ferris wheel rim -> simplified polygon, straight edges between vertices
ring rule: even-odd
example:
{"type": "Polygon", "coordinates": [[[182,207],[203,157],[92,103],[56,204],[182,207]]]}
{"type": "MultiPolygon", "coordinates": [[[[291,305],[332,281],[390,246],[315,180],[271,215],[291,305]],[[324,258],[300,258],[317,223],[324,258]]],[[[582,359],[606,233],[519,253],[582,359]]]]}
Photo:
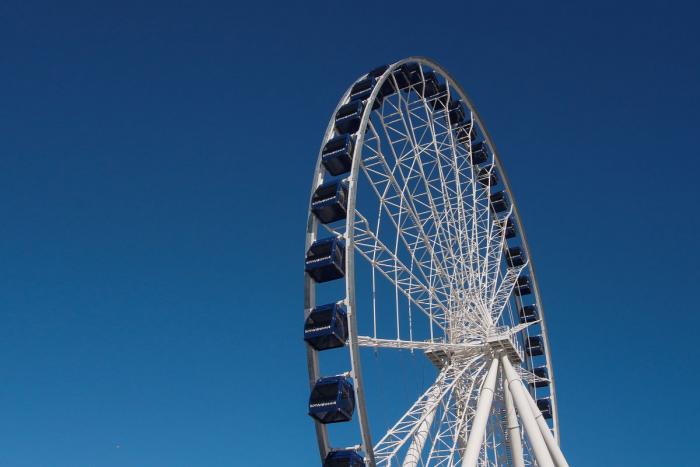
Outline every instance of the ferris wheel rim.
{"type": "MultiPolygon", "coordinates": [[[[539,308],[541,333],[545,346],[546,365],[549,370],[550,394],[552,406],[553,429],[557,440],[559,436],[559,429],[554,375],[545,317],[535,269],[524,229],[515,198],[498,152],[488,131],[470,98],[456,79],[433,59],[420,56],[411,56],[389,65],[378,80],[376,85],[367,101],[361,120],[353,153],[352,167],[348,176],[350,189],[348,194],[347,219],[345,226],[346,256],[346,296],[350,333],[347,345],[350,350],[352,369],[356,394],[357,411],[363,444],[369,466],[374,464],[374,456],[367,411],[365,405],[363,381],[357,331],[357,317],[355,311],[355,275],[354,264],[355,250],[353,246],[355,227],[356,201],[360,163],[364,146],[364,140],[373,107],[381,87],[402,64],[417,63],[428,67],[441,75],[457,93],[471,112],[493,154],[493,162],[501,174],[501,182],[512,202],[512,207],[520,238],[520,243],[528,258],[528,268],[536,302],[539,308]]],[[[334,120],[332,116],[323,137],[312,185],[312,194],[323,178],[323,169],[320,163],[323,144],[328,141],[334,130],[334,120]]],[[[320,377],[318,366],[318,354],[313,349],[307,348],[310,384],[320,377]]],[[[326,426],[316,422],[316,430],[322,458],[330,450],[326,426]]],[[[310,209],[307,225],[306,248],[310,246],[317,237],[318,224],[310,209]]],[[[314,287],[307,276],[305,282],[305,308],[307,309],[315,303],[314,287]]],[[[340,99],[332,115],[346,102],[353,86],[352,83],[340,99]]]]}

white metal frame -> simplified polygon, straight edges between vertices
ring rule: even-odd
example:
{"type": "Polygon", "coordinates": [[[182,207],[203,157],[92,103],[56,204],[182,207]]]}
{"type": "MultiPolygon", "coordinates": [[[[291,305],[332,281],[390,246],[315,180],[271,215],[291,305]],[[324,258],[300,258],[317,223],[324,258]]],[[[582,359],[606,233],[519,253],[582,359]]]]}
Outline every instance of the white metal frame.
{"type": "MultiPolygon", "coordinates": [[[[408,467],[423,465],[530,465],[536,461],[539,466],[568,466],[558,446],[559,432],[555,385],[542,302],[524,230],[508,180],[495,147],[472,103],[458,83],[434,61],[421,57],[411,57],[393,64],[383,73],[370,96],[356,138],[352,169],[348,177],[349,189],[346,221],[339,227],[321,225],[309,211],[306,240],[306,249],[319,237],[319,227],[344,238],[346,247],[345,303],[349,322],[348,350],[355,393],[359,438],[367,465],[402,465],[408,467]],[[360,347],[422,351],[440,368],[438,378],[404,415],[374,445],[366,406],[360,347]],[[448,93],[464,103],[492,153],[490,163],[499,173],[501,182],[512,203],[509,211],[499,218],[489,210],[489,187],[480,188],[470,162],[471,146],[458,143],[445,109],[432,109],[423,98],[398,92],[374,112],[372,107],[384,82],[393,80],[394,71],[407,62],[418,64],[422,74],[431,69],[446,82],[448,93]],[[372,266],[372,287],[378,278],[388,281],[396,290],[396,336],[388,338],[377,335],[376,304],[373,310],[375,335],[358,336],[355,264],[356,254],[372,266]],[[536,323],[545,343],[545,358],[553,414],[551,430],[523,383],[539,381],[531,371],[533,361],[523,351],[519,342],[536,323]],[[524,270],[528,272],[541,319],[535,323],[519,324],[513,322],[512,309],[515,281],[524,270]],[[503,268],[504,227],[507,217],[515,222],[521,247],[529,261],[519,267],[503,268]],[[407,338],[401,334],[399,294],[408,302],[408,314],[421,312],[430,324],[430,340],[414,339],[410,325],[407,338]],[[372,190],[379,201],[375,220],[357,209],[358,183],[372,190]],[[381,235],[388,230],[397,232],[393,244],[381,235]],[[522,421],[528,439],[524,439],[518,420],[522,421]],[[426,158],[435,162],[426,171],[426,158]]],[[[312,387],[320,376],[319,353],[308,346],[309,383],[312,387]]],[[[331,450],[327,425],[315,423],[321,459],[331,450]]],[[[305,311],[316,306],[316,284],[305,275],[305,311]]],[[[319,152],[311,193],[326,179],[319,152]]],[[[331,117],[322,142],[331,139],[335,122],[331,117]]],[[[349,87],[332,115],[349,99],[349,87]]]]}

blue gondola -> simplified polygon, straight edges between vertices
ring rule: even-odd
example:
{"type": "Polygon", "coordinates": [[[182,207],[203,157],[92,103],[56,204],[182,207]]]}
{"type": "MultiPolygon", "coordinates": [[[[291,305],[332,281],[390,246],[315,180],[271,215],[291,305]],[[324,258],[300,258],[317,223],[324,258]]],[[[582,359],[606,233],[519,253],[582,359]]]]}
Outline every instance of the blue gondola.
{"type": "Polygon", "coordinates": [[[331,175],[336,176],[350,171],[352,164],[352,158],[354,147],[354,140],[350,135],[344,134],[333,138],[326,143],[322,151],[322,164],[331,175]]]}
{"type": "MultiPolygon", "coordinates": [[[[405,65],[407,72],[407,74],[410,80],[410,85],[415,87],[416,86],[422,86],[424,73],[421,68],[417,63],[410,63],[405,65]]],[[[429,73],[426,70],[425,73],[429,73]]]]}
{"type": "Polygon", "coordinates": [[[466,117],[466,113],[463,105],[461,101],[457,100],[451,100],[448,108],[449,116],[449,120],[450,124],[455,125],[459,125],[465,122],[466,117]]]}
{"type": "Polygon", "coordinates": [[[531,336],[527,338],[526,345],[526,352],[531,356],[539,356],[544,354],[544,342],[541,336],[531,336]]]}
{"type": "Polygon", "coordinates": [[[305,262],[305,271],[318,283],[326,282],[344,277],[345,271],[345,246],[343,241],[338,237],[330,237],[324,239],[318,240],[312,244],[307,252],[305,262]]]}
{"type": "Polygon", "coordinates": [[[505,227],[505,237],[506,239],[510,239],[516,237],[517,233],[515,224],[512,218],[509,217],[506,222],[505,227]]]}
{"type": "Polygon", "coordinates": [[[524,265],[527,260],[527,258],[525,253],[520,247],[516,246],[507,249],[506,256],[506,260],[508,267],[518,267],[524,265]]]}
{"type": "Polygon", "coordinates": [[[311,209],[315,216],[324,224],[331,223],[346,218],[347,210],[348,183],[340,180],[333,180],[318,187],[314,192],[311,203],[311,209]]]}
{"type": "Polygon", "coordinates": [[[547,367],[538,367],[533,369],[533,374],[538,377],[545,380],[534,381],[533,386],[538,388],[545,387],[549,385],[549,380],[548,382],[549,377],[547,367]]]}
{"type": "Polygon", "coordinates": [[[324,461],[323,467],[364,467],[365,463],[363,458],[360,454],[353,450],[344,449],[346,450],[337,450],[329,452],[324,461]]]}
{"type": "Polygon", "coordinates": [[[500,191],[490,195],[490,205],[494,212],[499,213],[509,210],[509,201],[507,195],[505,191],[500,191]]]}
{"type": "Polygon", "coordinates": [[[527,295],[531,294],[532,290],[530,280],[528,276],[520,276],[517,280],[515,286],[515,293],[520,296],[527,295]]]}
{"type": "Polygon", "coordinates": [[[399,88],[399,90],[407,90],[412,83],[412,77],[416,74],[420,75],[419,67],[417,63],[411,62],[399,66],[394,72],[394,77],[399,88]]]}
{"type": "Polygon", "coordinates": [[[351,420],[354,410],[355,404],[353,384],[349,379],[344,376],[333,376],[319,379],[315,384],[309,399],[309,415],[321,423],[325,424],[332,423],[343,422],[351,420]]]}
{"type": "Polygon", "coordinates": [[[478,165],[483,163],[488,160],[490,150],[488,146],[485,142],[481,141],[472,145],[471,150],[471,163],[474,165],[478,165]]]}
{"type": "Polygon", "coordinates": [[[547,399],[538,399],[536,402],[537,406],[545,419],[552,419],[553,416],[552,413],[551,399],[545,398],[547,399]]]}
{"type": "MultiPolygon", "coordinates": [[[[350,96],[350,101],[363,101],[368,99],[376,86],[378,84],[379,78],[369,76],[355,83],[351,89],[350,96]]],[[[394,93],[394,85],[390,78],[382,84],[382,85],[373,104],[372,110],[375,110],[380,107],[384,97],[386,97],[394,93]]]]}
{"type": "Polygon", "coordinates": [[[440,83],[429,95],[426,90],[425,97],[431,107],[435,110],[439,108],[445,108],[448,103],[448,92],[446,83],[440,83]]]}
{"type": "MultiPolygon", "coordinates": [[[[382,98],[389,96],[395,92],[393,80],[392,81],[390,76],[383,84],[379,93],[378,96],[382,98]]],[[[389,65],[382,65],[372,70],[368,73],[368,77],[376,78],[378,80],[386,71],[389,67],[389,65]]]]}
{"type": "Polygon", "coordinates": [[[424,96],[430,96],[436,94],[438,89],[439,83],[435,74],[431,71],[425,72],[421,75],[420,70],[413,74],[411,78],[411,82],[415,89],[418,93],[424,96]]]}
{"type": "Polygon", "coordinates": [[[347,315],[343,306],[337,303],[333,303],[316,307],[311,310],[305,321],[304,328],[304,339],[310,346],[319,351],[345,346],[348,336],[348,328],[347,315]]]}
{"type": "Polygon", "coordinates": [[[483,185],[487,187],[493,187],[498,184],[499,180],[496,169],[492,165],[487,167],[483,168],[478,172],[478,181],[483,185]]]}
{"type": "Polygon", "coordinates": [[[549,379],[547,367],[542,366],[544,367],[538,367],[533,369],[533,373],[538,377],[540,378],[549,379]]]}
{"type": "Polygon", "coordinates": [[[353,101],[340,107],[335,116],[335,127],[338,133],[343,134],[348,134],[355,133],[359,128],[365,105],[364,101],[356,100],[358,101],[353,101]]]}
{"type": "Polygon", "coordinates": [[[519,310],[520,323],[528,323],[536,321],[539,319],[539,315],[536,303],[531,305],[526,305],[522,306],[519,310]]]}
{"type": "MultiPolygon", "coordinates": [[[[369,76],[355,83],[352,88],[350,94],[350,101],[363,101],[369,98],[377,83],[377,78],[369,76]]],[[[373,110],[380,108],[383,96],[381,92],[379,92],[373,106],[373,110]]]]}
{"type": "Polygon", "coordinates": [[[466,144],[469,142],[473,142],[477,137],[477,132],[472,120],[467,120],[459,126],[456,130],[457,138],[458,142],[462,144],[466,144]]]}

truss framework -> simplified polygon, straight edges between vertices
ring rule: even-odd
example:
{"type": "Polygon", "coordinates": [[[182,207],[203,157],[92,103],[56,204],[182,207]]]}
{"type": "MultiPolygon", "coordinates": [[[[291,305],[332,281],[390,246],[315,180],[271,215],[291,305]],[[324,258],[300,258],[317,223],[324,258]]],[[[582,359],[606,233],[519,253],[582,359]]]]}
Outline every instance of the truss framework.
{"type": "MultiPolygon", "coordinates": [[[[414,57],[393,64],[383,73],[367,103],[356,142],[352,172],[347,179],[350,187],[347,221],[321,225],[310,214],[307,232],[307,246],[317,238],[317,227],[323,227],[327,234],[343,237],[348,247],[346,293],[350,331],[349,347],[363,450],[367,465],[438,466],[567,465],[558,445],[558,427],[553,374],[539,291],[523,228],[505,174],[491,140],[468,98],[454,80],[433,61],[414,57]],[[373,443],[366,408],[360,353],[361,349],[420,352],[436,366],[437,376],[405,413],[373,443]],[[416,63],[425,82],[430,71],[444,78],[444,101],[432,101],[416,90],[393,93],[380,99],[378,93],[384,82],[398,89],[395,71],[405,63],[416,63]],[[460,137],[460,129],[452,120],[450,103],[454,98],[468,106],[468,118],[492,151],[487,162],[476,165],[474,141],[460,137]],[[540,318],[521,323],[519,310],[526,304],[518,284],[523,275],[529,277],[534,294],[531,301],[540,311],[540,318]],[[537,361],[523,348],[533,334],[544,338],[546,378],[534,373],[537,361]],[[505,226],[515,224],[525,259],[516,263],[511,260],[505,226]],[[552,405],[553,424],[550,429],[532,396],[544,385],[552,405]],[[493,208],[494,174],[512,202],[505,210],[493,208]],[[370,270],[363,290],[355,273],[355,252],[360,266],[370,270]],[[363,293],[371,298],[371,307],[358,307],[357,300],[363,293]],[[358,322],[369,332],[360,336],[358,322]]],[[[331,449],[326,426],[316,426],[322,458],[331,449]]],[[[309,352],[310,383],[320,375],[317,353],[309,352]]],[[[308,310],[315,304],[315,286],[307,278],[305,306],[308,310]]],[[[319,169],[314,179],[314,188],[322,183],[326,175],[319,169]]],[[[330,122],[324,141],[329,139],[334,127],[330,122]]],[[[348,90],[338,106],[347,100],[348,90]]]]}

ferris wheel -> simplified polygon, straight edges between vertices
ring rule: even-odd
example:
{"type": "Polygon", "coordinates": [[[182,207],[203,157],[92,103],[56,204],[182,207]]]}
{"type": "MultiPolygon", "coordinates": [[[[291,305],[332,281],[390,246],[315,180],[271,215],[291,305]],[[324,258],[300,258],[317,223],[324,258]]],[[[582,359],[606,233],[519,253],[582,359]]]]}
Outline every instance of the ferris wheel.
{"type": "Polygon", "coordinates": [[[310,389],[308,412],[315,424],[321,460],[323,466],[568,466],[560,449],[555,384],[541,298],[521,219],[496,149],[475,109],[461,87],[438,63],[422,57],[412,57],[374,69],[361,77],[342,95],[324,135],[313,179],[306,236],[304,338],[306,342],[310,389]]]}

